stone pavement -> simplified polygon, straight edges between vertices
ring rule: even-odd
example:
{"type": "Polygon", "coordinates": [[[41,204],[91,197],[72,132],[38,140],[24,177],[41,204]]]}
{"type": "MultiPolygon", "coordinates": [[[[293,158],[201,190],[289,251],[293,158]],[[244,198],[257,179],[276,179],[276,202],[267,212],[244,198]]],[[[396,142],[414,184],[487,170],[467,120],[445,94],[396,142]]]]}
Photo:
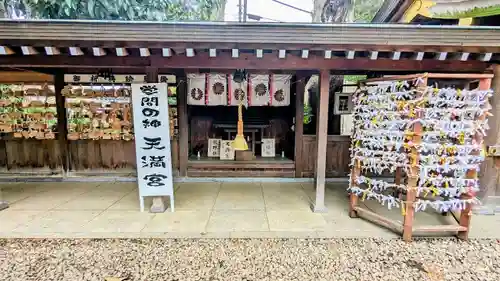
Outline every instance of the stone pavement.
{"type": "MultiPolygon", "coordinates": [[[[163,237],[192,238],[247,238],[358,237],[393,238],[398,236],[383,228],[360,219],[352,219],[348,217],[348,200],[345,192],[346,184],[328,184],[326,195],[327,214],[312,213],[309,206],[314,198],[314,186],[310,183],[177,183],[175,193],[176,213],[168,212],[157,214],[139,212],[139,207],[136,183],[126,182],[71,182],[55,183],[49,182],[31,183],[1,183],[4,199],[10,203],[10,208],[0,211],[0,238],[18,237],[77,238],[163,237]]],[[[483,216],[475,215],[472,220],[471,238],[500,238],[500,216],[483,216]]],[[[451,217],[443,217],[438,214],[426,212],[416,215],[416,224],[433,224],[450,223],[451,217]]],[[[387,210],[375,202],[363,202],[369,208],[397,220],[403,220],[399,210],[387,210]]]]}

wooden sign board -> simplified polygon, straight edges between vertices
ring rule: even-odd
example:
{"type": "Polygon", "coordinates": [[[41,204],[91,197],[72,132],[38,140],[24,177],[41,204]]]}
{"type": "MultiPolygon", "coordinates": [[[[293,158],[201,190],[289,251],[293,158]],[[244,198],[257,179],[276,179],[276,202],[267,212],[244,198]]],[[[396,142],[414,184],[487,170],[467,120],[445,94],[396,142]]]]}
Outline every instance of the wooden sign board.
{"type": "MultiPolygon", "coordinates": [[[[108,84],[123,84],[142,83],[146,83],[147,80],[146,75],[128,74],[121,74],[113,75],[114,80],[112,79],[105,79],[96,75],[88,74],[65,74],[64,79],[65,83],[70,83],[74,84],[83,83],[108,84]]],[[[176,84],[176,76],[163,74],[164,75],[158,75],[158,81],[161,83],[176,84]]]]}
{"type": "Polygon", "coordinates": [[[151,196],[169,196],[171,211],[174,212],[174,193],[172,171],[172,165],[170,141],[168,98],[167,93],[167,84],[161,83],[155,83],[151,84],[132,84],[132,94],[133,112],[137,167],[137,177],[139,189],[140,204],[140,208],[143,213],[144,209],[144,197],[151,196]]]}
{"type": "Polygon", "coordinates": [[[352,97],[352,93],[335,93],[334,108],[334,114],[336,115],[349,114],[352,112],[353,108],[352,97]]]}
{"type": "Polygon", "coordinates": [[[221,145],[222,139],[208,139],[208,157],[220,157],[221,145]]]}
{"type": "Polygon", "coordinates": [[[232,146],[232,141],[224,140],[222,142],[221,140],[220,159],[221,160],[234,160],[235,156],[235,152],[232,146]]]}
{"type": "Polygon", "coordinates": [[[264,157],[274,157],[276,156],[275,147],[275,139],[273,138],[269,138],[265,139],[262,139],[262,145],[261,156],[264,157]]]}

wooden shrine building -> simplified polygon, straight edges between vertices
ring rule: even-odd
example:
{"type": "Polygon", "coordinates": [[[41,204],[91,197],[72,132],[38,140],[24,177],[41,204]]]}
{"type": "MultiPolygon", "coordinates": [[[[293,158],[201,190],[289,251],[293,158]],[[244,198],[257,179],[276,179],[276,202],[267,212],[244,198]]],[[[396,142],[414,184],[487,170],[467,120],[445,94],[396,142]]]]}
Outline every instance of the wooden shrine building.
{"type": "MultiPolygon", "coordinates": [[[[136,165],[133,129],[130,125],[130,107],[125,99],[115,99],[127,95],[129,84],[137,82],[155,82],[168,83],[171,114],[172,149],[174,173],[180,177],[284,177],[288,178],[315,177],[317,197],[314,210],[324,210],[324,185],[326,177],[346,177],[349,173],[349,136],[328,135],[328,121],[332,113],[333,94],[329,82],[332,75],[367,75],[374,76],[430,72],[453,73],[492,73],[491,66],[499,61],[500,45],[500,27],[420,26],[380,24],[192,23],[119,22],[115,21],[0,21],[0,74],[1,94],[25,99],[2,102],[1,120],[0,165],[3,175],[11,177],[34,176],[48,177],[101,176],[133,176],[136,165]],[[216,142],[218,146],[234,137],[237,119],[237,99],[247,92],[243,114],[244,130],[252,154],[250,158],[233,160],[234,156],[221,156],[222,150],[214,152],[210,145],[216,142]],[[312,75],[319,75],[319,89],[313,114],[312,134],[304,134],[304,103],[309,97],[304,87],[312,75]],[[17,103],[25,108],[45,106],[43,111],[25,110],[29,115],[8,109],[17,103]],[[232,83],[237,70],[244,70],[248,77],[244,85],[232,83]],[[42,119],[43,126],[36,123],[42,119]]],[[[496,77],[492,85],[498,89],[500,78],[496,77]]]]}

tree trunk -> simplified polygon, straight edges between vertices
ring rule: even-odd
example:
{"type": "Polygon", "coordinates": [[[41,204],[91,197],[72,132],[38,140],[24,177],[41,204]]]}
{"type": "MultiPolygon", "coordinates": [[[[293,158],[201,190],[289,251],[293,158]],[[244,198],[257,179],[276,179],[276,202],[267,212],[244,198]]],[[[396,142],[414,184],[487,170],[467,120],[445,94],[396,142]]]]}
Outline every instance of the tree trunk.
{"type": "MultiPolygon", "coordinates": [[[[314,0],[312,19],[313,23],[333,23],[352,22],[354,17],[354,0],[314,0]]],[[[330,79],[330,109],[334,106],[334,98],[333,93],[342,91],[343,81],[344,77],[341,75],[333,75],[330,79]]],[[[340,115],[333,115],[333,109],[329,111],[329,120],[328,124],[329,132],[335,134],[340,134],[340,115]]],[[[305,89],[309,89],[312,85],[308,84],[305,89]]],[[[311,99],[315,99],[317,97],[312,95],[311,99]]],[[[310,83],[315,79],[310,79],[310,83]]]]}
{"type": "Polygon", "coordinates": [[[219,7],[216,7],[215,18],[216,21],[224,21],[225,19],[225,9],[227,2],[227,0],[219,0],[219,7]]]}
{"type": "Polygon", "coordinates": [[[324,7],[328,0],[314,0],[312,15],[312,22],[314,23],[318,23],[322,22],[321,19],[321,15],[324,7]]]}

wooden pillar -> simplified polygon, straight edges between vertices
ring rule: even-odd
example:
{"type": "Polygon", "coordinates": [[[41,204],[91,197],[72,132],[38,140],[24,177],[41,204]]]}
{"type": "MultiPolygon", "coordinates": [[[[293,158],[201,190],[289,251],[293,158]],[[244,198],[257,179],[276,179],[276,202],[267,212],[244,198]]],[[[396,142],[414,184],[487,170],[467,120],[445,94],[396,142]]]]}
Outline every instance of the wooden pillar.
{"type": "Polygon", "coordinates": [[[183,177],[187,176],[188,157],[189,151],[189,145],[188,141],[189,137],[188,116],[187,107],[187,77],[183,71],[183,74],[177,76],[177,79],[179,86],[177,90],[178,115],[179,133],[179,176],[183,177]]]}
{"type": "MultiPolygon", "coordinates": [[[[465,209],[460,212],[459,225],[466,229],[463,231],[459,231],[457,237],[462,240],[467,240],[470,229],[470,225],[472,214],[472,204],[467,204],[465,209]]],[[[479,82],[479,90],[489,90],[491,87],[491,79],[481,79],[479,82]]],[[[478,179],[478,173],[476,169],[472,170],[468,170],[466,175],[468,179],[478,179]]],[[[478,143],[483,142],[483,135],[479,134],[475,134],[474,140],[478,143]]],[[[498,133],[498,120],[494,116],[495,120],[493,124],[492,128],[496,128],[496,133],[498,133]]],[[[472,199],[473,197],[468,194],[462,194],[462,199],[472,199]]],[[[478,118],[478,120],[484,120],[487,116],[483,115],[478,118]]],[[[494,174],[495,180],[498,176],[497,173],[494,174]]],[[[498,105],[497,103],[493,108],[495,110],[498,105]]],[[[486,189],[490,188],[490,186],[485,186],[486,189]]],[[[496,181],[494,181],[494,186],[496,187],[496,181]]],[[[493,102],[498,102],[497,100],[493,100],[493,102]]],[[[495,74],[497,77],[498,71],[495,74]]],[[[497,113],[496,110],[493,114],[497,113]]]]}
{"type": "MultiPolygon", "coordinates": [[[[490,99],[490,103],[492,107],[490,112],[494,115],[488,118],[490,128],[487,133],[487,135],[484,140],[484,144],[488,146],[500,144],[500,65],[493,65],[494,77],[491,85],[495,93],[490,99]]],[[[487,157],[481,168],[481,172],[479,177],[481,190],[478,197],[483,201],[483,204],[488,204],[488,198],[496,195],[500,193],[499,178],[500,174],[497,166],[493,157],[487,157]]]]}
{"type": "Polygon", "coordinates": [[[158,78],[159,70],[158,68],[149,67],[147,68],[146,69],[146,82],[149,83],[157,83],[159,82],[158,78]]]}
{"type": "MultiPolygon", "coordinates": [[[[411,165],[408,177],[406,201],[401,203],[405,211],[404,213],[403,226],[403,240],[408,242],[412,240],[414,220],[415,210],[414,202],[417,200],[417,191],[420,169],[418,165],[411,165]]],[[[411,141],[418,146],[422,140],[422,132],[423,128],[421,123],[415,122],[413,129],[413,134],[411,141]]],[[[410,162],[419,163],[420,159],[420,155],[416,147],[412,147],[408,158],[410,162]]],[[[423,92],[428,83],[427,77],[425,76],[417,87],[419,93],[423,92]]],[[[421,118],[423,113],[418,113],[416,118],[421,118]]],[[[419,98],[420,96],[415,97],[419,98]]]]}
{"type": "Polygon", "coordinates": [[[294,127],[295,135],[295,177],[298,178],[302,177],[303,163],[303,156],[302,152],[303,148],[303,142],[304,120],[304,106],[305,84],[305,76],[299,72],[296,76],[296,100],[295,105],[296,109],[295,114],[295,123],[294,127]]]}
{"type": "Polygon", "coordinates": [[[330,70],[320,70],[320,83],[319,100],[317,108],[317,127],[316,134],[317,142],[316,140],[317,153],[315,169],[315,179],[316,195],[313,210],[315,212],[326,212],[325,201],[325,189],[327,142],[329,95],[329,90],[330,70]]]}
{"type": "Polygon", "coordinates": [[[62,94],[62,91],[65,85],[64,78],[64,72],[61,70],[57,70],[54,75],[54,86],[56,99],[57,119],[58,123],[57,128],[57,138],[59,145],[63,169],[63,174],[65,174],[71,170],[71,163],[69,155],[69,144],[67,138],[68,133],[67,124],[67,115],[65,105],[65,98],[62,94]]]}

